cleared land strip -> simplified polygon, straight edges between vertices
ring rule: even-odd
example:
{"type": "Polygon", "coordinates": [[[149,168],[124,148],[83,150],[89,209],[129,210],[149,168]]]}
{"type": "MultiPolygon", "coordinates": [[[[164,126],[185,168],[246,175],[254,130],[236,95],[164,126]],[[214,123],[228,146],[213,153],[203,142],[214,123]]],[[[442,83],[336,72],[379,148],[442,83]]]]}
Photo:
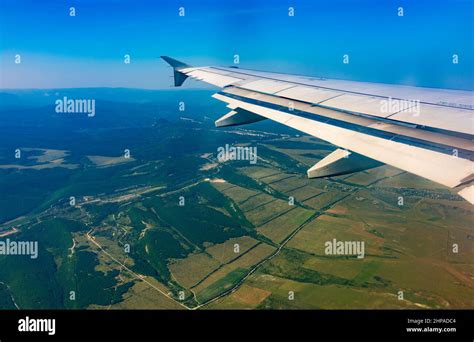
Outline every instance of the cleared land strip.
{"type": "Polygon", "coordinates": [[[298,207],[299,206],[292,206],[290,209],[283,211],[278,214],[271,217],[265,221],[261,222],[258,226],[262,226],[281,216],[282,216],[298,207]]]}
{"type": "Polygon", "coordinates": [[[273,198],[273,199],[267,202],[265,202],[254,207],[244,212],[245,213],[247,213],[255,210],[261,207],[271,203],[279,199],[275,198],[273,198]]]}
{"type": "MultiPolygon", "coordinates": [[[[269,185],[277,183],[284,180],[288,180],[287,179],[295,177],[295,175],[289,175],[289,176],[279,179],[266,183],[267,184],[269,185]]],[[[261,180],[260,178],[259,180],[261,180]]]]}
{"type": "Polygon", "coordinates": [[[323,194],[327,192],[321,192],[317,194],[307,198],[302,201],[303,202],[310,200],[323,194]]]}
{"type": "Polygon", "coordinates": [[[262,180],[266,178],[281,174],[282,173],[278,171],[278,172],[268,175],[258,178],[255,179],[262,180]]]}
{"type": "Polygon", "coordinates": [[[189,288],[191,290],[198,286],[202,283],[212,275],[218,271],[223,267],[232,263],[238,259],[242,257],[254,249],[258,246],[262,244],[262,242],[259,242],[247,250],[243,253],[240,254],[227,262],[223,263],[218,267],[204,277],[195,284],[189,288]]]}
{"type": "Polygon", "coordinates": [[[261,195],[261,193],[257,193],[255,194],[250,196],[246,199],[239,203],[239,205],[243,205],[244,204],[249,200],[253,198],[261,195]]]}
{"type": "Polygon", "coordinates": [[[303,188],[309,185],[305,184],[303,184],[303,185],[295,187],[296,188],[286,190],[285,192],[287,193],[303,188]]]}

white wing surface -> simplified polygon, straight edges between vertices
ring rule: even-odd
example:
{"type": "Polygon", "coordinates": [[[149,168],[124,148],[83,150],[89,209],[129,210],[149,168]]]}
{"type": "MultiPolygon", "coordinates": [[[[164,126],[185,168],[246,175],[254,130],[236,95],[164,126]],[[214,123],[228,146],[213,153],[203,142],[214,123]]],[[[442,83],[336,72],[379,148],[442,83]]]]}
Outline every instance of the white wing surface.
{"type": "Polygon", "coordinates": [[[472,91],[437,89],[317,78],[224,67],[193,67],[164,55],[163,59],[173,67],[176,87],[180,85],[189,77],[223,88],[212,97],[227,103],[231,111],[215,122],[217,127],[245,124],[265,119],[273,120],[333,144],[339,148],[308,170],[308,177],[326,177],[358,171],[383,164],[387,164],[420,176],[454,189],[470,203],[474,203],[474,99],[472,91]]]}

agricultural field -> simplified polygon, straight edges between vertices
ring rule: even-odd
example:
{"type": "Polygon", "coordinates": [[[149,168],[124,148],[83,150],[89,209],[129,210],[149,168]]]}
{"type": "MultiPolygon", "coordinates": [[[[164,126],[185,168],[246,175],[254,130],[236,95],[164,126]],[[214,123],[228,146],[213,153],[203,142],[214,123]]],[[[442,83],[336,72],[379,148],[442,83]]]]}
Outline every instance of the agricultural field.
{"type": "Polygon", "coordinates": [[[180,95],[165,91],[156,93],[153,102],[143,104],[112,102],[111,117],[99,117],[96,127],[77,131],[82,122],[58,122],[50,118],[52,124],[60,127],[65,134],[50,140],[48,132],[37,132],[37,136],[21,137],[7,136],[8,127],[0,127],[4,141],[0,157],[0,218],[0,239],[38,241],[38,258],[0,256],[0,308],[65,309],[241,309],[472,308],[474,304],[474,211],[471,205],[445,188],[389,166],[382,166],[353,174],[321,179],[307,179],[306,170],[334,149],[330,144],[261,122],[245,128],[214,129],[213,122],[224,108],[219,104],[204,106],[199,98],[209,95],[194,90],[180,95]],[[226,144],[257,147],[258,160],[255,165],[246,160],[217,160],[217,148],[226,144]],[[334,240],[364,242],[364,256],[327,254],[326,244],[334,240]],[[182,95],[196,114],[195,120],[182,120],[173,108],[182,95]],[[15,160],[6,150],[22,145],[25,159],[15,160]],[[126,112],[132,110],[140,119],[140,124],[130,122],[126,112]],[[121,157],[125,148],[131,151],[131,158],[121,157]],[[88,140],[94,146],[77,143],[88,140]]]}

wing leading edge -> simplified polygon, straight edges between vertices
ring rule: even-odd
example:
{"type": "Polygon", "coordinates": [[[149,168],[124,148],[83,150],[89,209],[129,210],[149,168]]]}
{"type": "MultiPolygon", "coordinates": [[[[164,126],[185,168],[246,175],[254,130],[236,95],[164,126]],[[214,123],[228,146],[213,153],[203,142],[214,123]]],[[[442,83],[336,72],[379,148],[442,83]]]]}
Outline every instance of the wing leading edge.
{"type": "Polygon", "coordinates": [[[340,147],[307,171],[309,177],[323,177],[355,172],[384,164],[390,165],[428,179],[456,190],[458,194],[474,204],[474,116],[472,92],[412,87],[303,77],[234,68],[208,67],[193,67],[168,57],[161,57],[174,68],[175,86],[179,86],[189,77],[224,88],[212,96],[226,103],[231,111],[215,122],[217,127],[246,124],[266,119],[270,119],[301,131],[340,147]],[[404,105],[387,105],[391,102],[404,105]]]}

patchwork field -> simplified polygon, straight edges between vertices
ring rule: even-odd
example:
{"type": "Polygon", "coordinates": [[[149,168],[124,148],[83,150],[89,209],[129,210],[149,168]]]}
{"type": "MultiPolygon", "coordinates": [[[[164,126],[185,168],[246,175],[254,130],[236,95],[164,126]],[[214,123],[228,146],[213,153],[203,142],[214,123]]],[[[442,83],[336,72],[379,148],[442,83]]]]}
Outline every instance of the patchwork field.
{"type": "Polygon", "coordinates": [[[178,95],[164,92],[156,103],[131,106],[120,103],[110,117],[99,117],[98,127],[78,131],[79,123],[60,125],[48,133],[37,137],[23,136],[21,141],[30,141],[28,147],[3,130],[8,149],[0,149],[0,239],[39,241],[39,259],[0,257],[0,308],[67,309],[87,308],[92,309],[269,309],[474,308],[474,208],[448,189],[388,166],[382,166],[353,174],[321,179],[307,179],[305,171],[335,148],[316,139],[286,131],[280,134],[242,128],[215,129],[212,118],[197,115],[196,120],[180,120],[172,109],[183,95],[191,108],[199,108],[205,113],[219,113],[223,110],[215,105],[203,109],[199,94],[178,95]],[[258,151],[258,162],[254,165],[245,160],[219,162],[216,149],[234,141],[243,146],[255,146],[258,151]],[[346,253],[327,253],[327,243],[363,242],[363,257],[346,253]],[[24,159],[15,160],[10,153],[15,146],[23,146],[24,159]],[[120,157],[126,147],[131,149],[133,158],[120,157]],[[139,124],[129,122],[130,111],[139,117],[139,124]],[[65,132],[61,138],[51,133],[65,132]],[[94,142],[86,146],[83,141],[94,142]]]}

